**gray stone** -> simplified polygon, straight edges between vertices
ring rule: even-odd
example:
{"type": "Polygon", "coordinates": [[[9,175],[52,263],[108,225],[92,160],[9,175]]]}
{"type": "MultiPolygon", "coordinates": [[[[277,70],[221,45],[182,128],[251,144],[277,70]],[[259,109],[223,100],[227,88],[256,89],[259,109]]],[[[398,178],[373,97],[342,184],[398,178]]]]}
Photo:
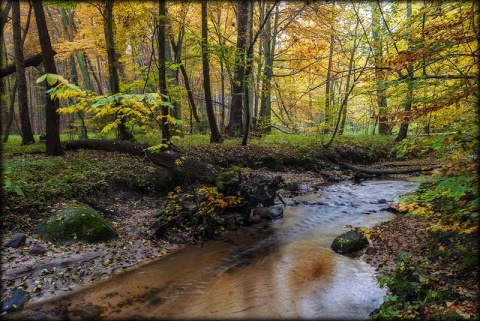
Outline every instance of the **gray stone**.
{"type": "Polygon", "coordinates": [[[21,309],[28,300],[29,298],[29,294],[23,290],[19,289],[13,291],[10,298],[6,299],[2,301],[2,312],[8,312],[17,310],[21,309]]]}
{"type": "Polygon", "coordinates": [[[332,250],[333,250],[337,253],[342,254],[347,254],[359,251],[363,249],[368,245],[368,241],[366,237],[361,233],[353,230],[345,233],[336,237],[333,242],[331,246],[332,250]]]}
{"type": "Polygon", "coordinates": [[[252,210],[252,217],[256,215],[260,216],[261,219],[271,220],[279,218],[283,216],[284,205],[282,204],[277,204],[279,205],[275,205],[268,207],[257,207],[252,210]]]}
{"type": "Polygon", "coordinates": [[[14,236],[10,241],[5,244],[5,247],[10,247],[17,248],[24,245],[26,241],[26,234],[22,233],[18,233],[14,235],[14,236]]]}
{"type": "Polygon", "coordinates": [[[47,251],[47,249],[43,246],[38,244],[34,244],[30,246],[29,250],[29,254],[34,255],[42,255],[46,253],[47,251]]]}

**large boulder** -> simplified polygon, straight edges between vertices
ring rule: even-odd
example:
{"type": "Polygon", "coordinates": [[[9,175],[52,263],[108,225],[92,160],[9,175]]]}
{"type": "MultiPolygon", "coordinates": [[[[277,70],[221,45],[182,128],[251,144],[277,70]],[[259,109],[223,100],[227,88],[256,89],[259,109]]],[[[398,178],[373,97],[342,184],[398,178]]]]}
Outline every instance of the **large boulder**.
{"type": "Polygon", "coordinates": [[[10,247],[17,248],[21,246],[25,245],[26,241],[26,234],[22,233],[16,233],[13,238],[4,245],[6,247],[10,247]]]}
{"type": "Polygon", "coordinates": [[[332,243],[331,247],[336,253],[345,254],[353,253],[363,249],[368,245],[368,241],[366,237],[360,232],[352,230],[336,237],[332,243]]]}
{"type": "Polygon", "coordinates": [[[43,234],[47,240],[58,243],[65,243],[71,241],[78,241],[91,243],[107,241],[117,237],[118,233],[112,228],[111,224],[102,217],[99,212],[86,205],[80,204],[71,204],[63,207],[52,217],[47,221],[43,229],[43,234]]]}

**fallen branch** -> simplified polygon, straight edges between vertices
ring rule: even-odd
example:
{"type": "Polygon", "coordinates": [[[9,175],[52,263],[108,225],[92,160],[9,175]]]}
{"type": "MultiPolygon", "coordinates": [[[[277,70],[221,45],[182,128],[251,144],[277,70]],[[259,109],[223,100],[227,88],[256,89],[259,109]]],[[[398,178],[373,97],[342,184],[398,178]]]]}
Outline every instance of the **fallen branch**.
{"type": "Polygon", "coordinates": [[[422,167],[418,166],[409,168],[401,169],[367,169],[358,167],[345,163],[341,163],[340,165],[354,171],[366,174],[375,175],[387,175],[402,174],[406,174],[424,171],[430,171],[438,167],[438,165],[427,167],[422,167]]]}

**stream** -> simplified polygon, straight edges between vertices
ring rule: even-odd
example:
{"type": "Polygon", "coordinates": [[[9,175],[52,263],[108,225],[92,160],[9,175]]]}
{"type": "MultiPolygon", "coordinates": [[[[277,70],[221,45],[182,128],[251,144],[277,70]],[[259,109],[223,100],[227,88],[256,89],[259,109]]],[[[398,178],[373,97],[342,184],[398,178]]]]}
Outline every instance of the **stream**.
{"type": "Polygon", "coordinates": [[[238,232],[228,232],[222,240],[191,246],[158,260],[117,275],[99,283],[84,287],[64,296],[30,304],[11,317],[38,319],[90,319],[94,317],[117,319],[227,318],[234,319],[247,318],[364,319],[383,302],[385,291],[379,287],[374,277],[374,269],[357,257],[336,254],[330,248],[333,238],[347,231],[344,225],[371,227],[381,222],[392,219],[395,215],[385,210],[390,203],[398,201],[399,196],[412,192],[419,184],[404,180],[373,180],[357,184],[345,182],[323,187],[317,192],[298,196],[288,201],[295,206],[287,206],[281,219],[261,223],[238,232]]]}

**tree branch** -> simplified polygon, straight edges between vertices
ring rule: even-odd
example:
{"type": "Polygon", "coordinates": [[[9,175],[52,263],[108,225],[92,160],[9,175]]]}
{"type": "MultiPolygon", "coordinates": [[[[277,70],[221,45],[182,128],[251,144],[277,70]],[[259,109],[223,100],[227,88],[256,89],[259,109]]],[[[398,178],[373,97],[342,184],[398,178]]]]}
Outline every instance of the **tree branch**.
{"type": "MultiPolygon", "coordinates": [[[[25,67],[35,67],[39,65],[43,62],[42,54],[38,53],[25,59],[25,67]]],[[[2,69],[0,69],[0,78],[2,78],[10,75],[16,72],[16,66],[15,64],[11,64],[6,67],[2,69]]],[[[52,53],[55,55],[56,53],[57,52],[52,53]]]]}

